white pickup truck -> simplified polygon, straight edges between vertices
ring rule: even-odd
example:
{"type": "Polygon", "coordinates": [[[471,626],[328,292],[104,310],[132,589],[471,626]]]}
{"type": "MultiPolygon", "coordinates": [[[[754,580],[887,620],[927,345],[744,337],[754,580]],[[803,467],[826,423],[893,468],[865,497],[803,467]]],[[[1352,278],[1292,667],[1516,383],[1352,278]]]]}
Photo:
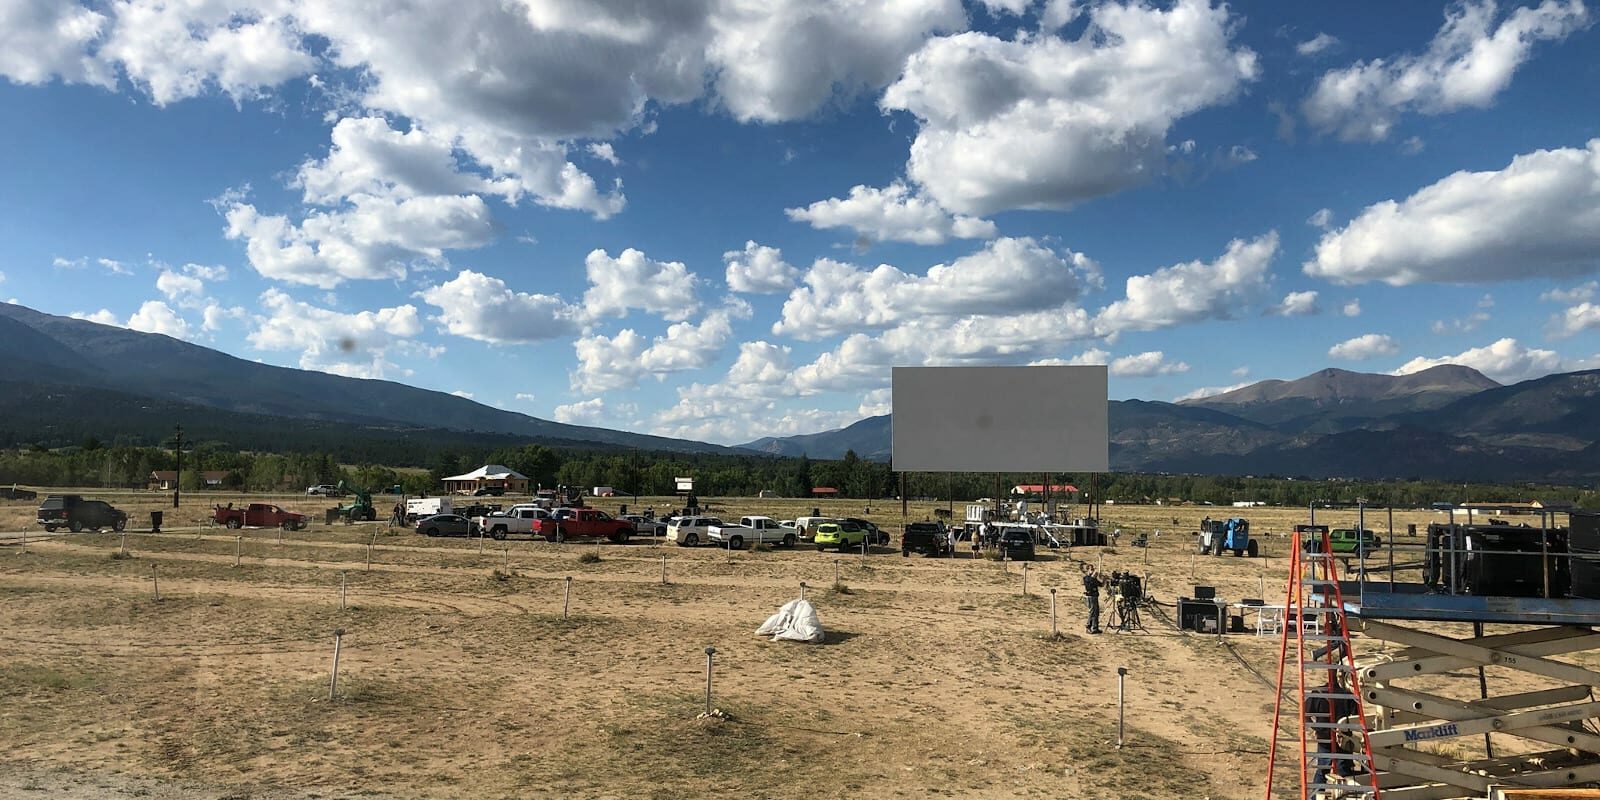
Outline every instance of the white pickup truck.
{"type": "Polygon", "coordinates": [[[501,513],[477,517],[473,521],[488,535],[497,540],[503,540],[509,535],[532,535],[537,520],[553,518],[556,512],[534,505],[516,505],[501,513]]]}
{"type": "Polygon", "coordinates": [[[738,525],[715,525],[708,528],[707,538],[714,544],[725,546],[731,549],[742,549],[747,544],[767,544],[794,547],[798,537],[795,528],[781,526],[778,521],[766,516],[747,516],[741,518],[738,525]]]}

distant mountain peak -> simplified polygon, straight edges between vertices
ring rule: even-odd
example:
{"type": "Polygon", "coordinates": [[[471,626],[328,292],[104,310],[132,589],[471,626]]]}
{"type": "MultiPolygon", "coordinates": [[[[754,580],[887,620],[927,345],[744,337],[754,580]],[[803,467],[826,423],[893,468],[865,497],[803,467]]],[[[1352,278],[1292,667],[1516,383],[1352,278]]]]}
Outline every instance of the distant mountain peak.
{"type": "Polygon", "coordinates": [[[1337,368],[1325,368],[1295,380],[1265,380],[1229,392],[1198,399],[1182,401],[1181,405],[1216,407],[1256,405],[1289,400],[1308,401],[1321,405],[1360,401],[1376,401],[1397,399],[1425,393],[1462,396],[1501,386],[1476,370],[1462,365],[1447,364],[1403,375],[1355,372],[1337,368]]]}

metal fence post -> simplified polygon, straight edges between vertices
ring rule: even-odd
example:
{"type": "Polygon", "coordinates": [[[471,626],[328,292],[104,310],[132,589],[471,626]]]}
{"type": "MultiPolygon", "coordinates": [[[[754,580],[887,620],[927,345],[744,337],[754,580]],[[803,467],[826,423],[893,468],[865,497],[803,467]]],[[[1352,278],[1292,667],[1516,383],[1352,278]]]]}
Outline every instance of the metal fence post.
{"type": "Polygon", "coordinates": [[[329,700],[331,701],[336,699],[338,673],[342,641],[342,637],[344,634],[344,628],[334,629],[335,643],[330,683],[329,700]]]}
{"type": "Polygon", "coordinates": [[[1117,738],[1116,745],[1118,749],[1124,745],[1125,722],[1125,678],[1128,673],[1128,668],[1119,666],[1117,670],[1118,696],[1118,715],[1117,738]]]}
{"type": "Polygon", "coordinates": [[[712,701],[712,689],[713,661],[716,649],[710,645],[703,649],[706,656],[706,682],[705,715],[710,716],[713,710],[712,701]]]}

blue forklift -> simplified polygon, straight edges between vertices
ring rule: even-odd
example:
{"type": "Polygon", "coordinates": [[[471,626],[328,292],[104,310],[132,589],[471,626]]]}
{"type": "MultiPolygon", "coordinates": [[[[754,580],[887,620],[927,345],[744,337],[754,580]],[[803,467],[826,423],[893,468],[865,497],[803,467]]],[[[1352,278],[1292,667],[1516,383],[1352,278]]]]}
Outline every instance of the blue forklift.
{"type": "Polygon", "coordinates": [[[1243,518],[1213,519],[1207,517],[1202,521],[1198,539],[1198,553],[1219,556],[1225,551],[1230,551],[1236,556],[1257,557],[1259,553],[1259,542],[1249,537],[1249,522],[1243,518]]]}

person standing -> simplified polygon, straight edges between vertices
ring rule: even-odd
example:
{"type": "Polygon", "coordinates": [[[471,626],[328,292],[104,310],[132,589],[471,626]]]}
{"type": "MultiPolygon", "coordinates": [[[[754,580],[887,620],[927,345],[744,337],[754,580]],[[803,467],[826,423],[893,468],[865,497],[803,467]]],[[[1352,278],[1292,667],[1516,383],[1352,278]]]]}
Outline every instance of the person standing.
{"type": "Polygon", "coordinates": [[[1083,581],[1085,598],[1087,608],[1086,633],[1097,634],[1101,633],[1100,622],[1100,602],[1099,598],[1102,585],[1097,568],[1093,565],[1086,565],[1084,569],[1083,581]]]}

